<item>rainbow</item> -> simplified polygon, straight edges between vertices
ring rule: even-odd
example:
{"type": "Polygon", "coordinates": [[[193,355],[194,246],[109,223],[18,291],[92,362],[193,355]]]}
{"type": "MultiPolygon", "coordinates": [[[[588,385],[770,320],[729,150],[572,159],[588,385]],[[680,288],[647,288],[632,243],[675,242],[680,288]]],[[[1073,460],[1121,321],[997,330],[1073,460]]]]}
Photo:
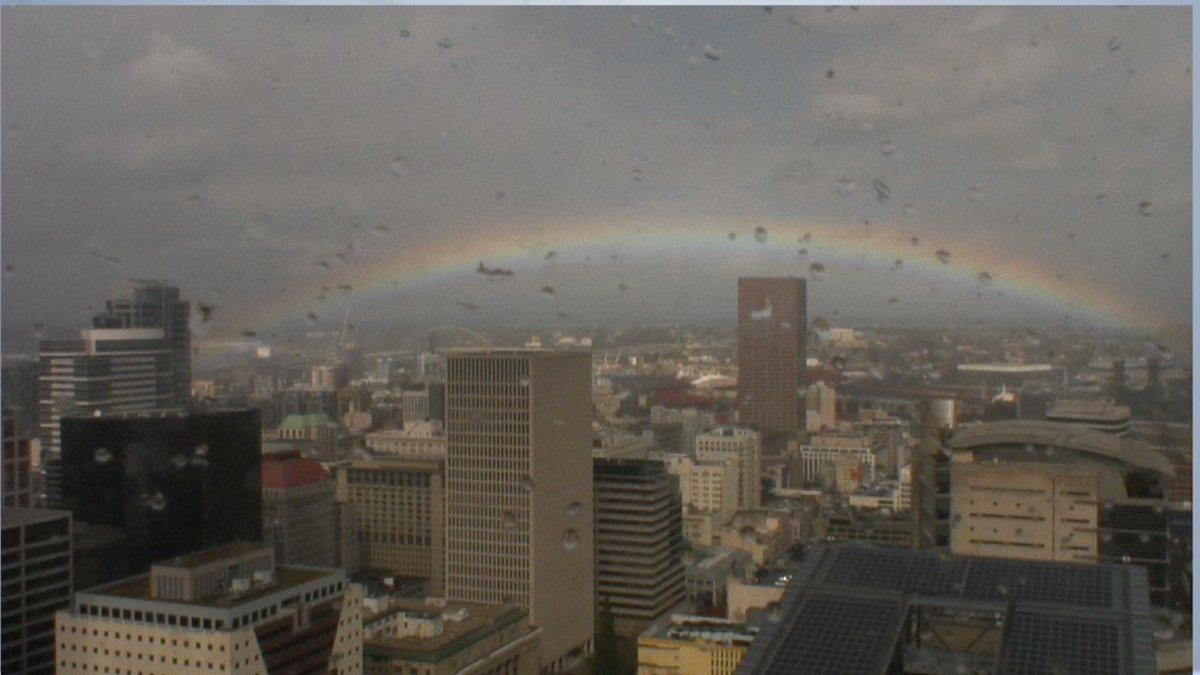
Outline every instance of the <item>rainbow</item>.
{"type": "MultiPolygon", "coordinates": [[[[1065,280],[1031,260],[997,258],[996,253],[964,239],[954,240],[928,235],[913,247],[907,233],[900,237],[892,226],[887,234],[876,232],[867,240],[843,226],[765,220],[731,227],[730,221],[705,223],[651,219],[635,223],[587,222],[568,218],[538,223],[498,223],[464,238],[447,237],[406,247],[395,242],[398,254],[338,269],[337,282],[317,279],[290,289],[283,297],[265,297],[252,305],[269,308],[246,320],[263,332],[314,310],[320,285],[352,284],[357,298],[380,299],[400,291],[426,289],[474,274],[479,262],[520,272],[542,264],[544,253],[554,249],[559,259],[580,259],[619,247],[624,257],[660,262],[701,256],[764,255],[788,256],[796,266],[794,274],[806,277],[808,264],[795,257],[799,248],[807,247],[811,252],[806,260],[836,261],[887,267],[902,258],[905,267],[939,283],[980,285],[976,275],[985,270],[994,278],[993,286],[1013,300],[1111,327],[1131,329],[1172,322],[1128,297],[1095,284],[1072,283],[1069,276],[1065,280]],[[753,240],[754,228],[760,226],[768,230],[768,241],[761,244],[753,240]],[[934,256],[938,248],[952,252],[950,264],[943,264],[934,256]],[[797,241],[804,232],[812,235],[811,245],[797,241]],[[729,241],[729,232],[737,232],[737,241],[729,241]]],[[[233,312],[249,313],[247,306],[233,312]]],[[[928,233],[930,227],[915,227],[928,233]]]]}

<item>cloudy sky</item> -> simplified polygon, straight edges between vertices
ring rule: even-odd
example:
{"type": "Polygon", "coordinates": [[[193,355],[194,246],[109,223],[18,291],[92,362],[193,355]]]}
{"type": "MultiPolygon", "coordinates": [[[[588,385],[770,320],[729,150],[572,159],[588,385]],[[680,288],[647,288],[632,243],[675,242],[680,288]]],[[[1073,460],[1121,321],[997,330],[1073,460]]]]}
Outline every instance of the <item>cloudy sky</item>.
{"type": "Polygon", "coordinates": [[[116,277],[168,278],[191,299],[217,307],[204,331],[214,336],[356,321],[361,324],[549,325],[733,321],[738,275],[780,274],[809,277],[810,315],[888,322],[987,320],[1028,324],[1052,320],[1123,326],[1192,323],[1191,8],[451,8],[165,8],[5,7],[2,11],[2,307],[5,337],[83,325],[116,277]],[[478,274],[479,263],[512,276],[478,274]]]}

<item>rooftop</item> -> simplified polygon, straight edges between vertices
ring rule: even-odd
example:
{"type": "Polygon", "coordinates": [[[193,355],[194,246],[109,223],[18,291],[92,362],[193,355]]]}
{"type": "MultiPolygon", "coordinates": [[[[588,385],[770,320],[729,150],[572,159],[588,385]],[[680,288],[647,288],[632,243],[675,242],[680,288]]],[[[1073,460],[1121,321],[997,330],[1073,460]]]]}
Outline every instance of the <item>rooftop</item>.
{"type": "Polygon", "coordinates": [[[1130,408],[1126,406],[1116,406],[1112,400],[1099,401],[1079,400],[1060,400],[1047,411],[1047,418],[1065,418],[1085,420],[1108,421],[1129,421],[1131,413],[1130,408]]]}
{"type": "Polygon", "coordinates": [[[88,589],[82,593],[94,595],[144,600],[167,604],[210,607],[226,609],[236,607],[269,595],[312,581],[339,573],[338,569],[316,568],[296,566],[278,566],[271,583],[252,587],[249,591],[211,596],[190,601],[155,598],[150,591],[150,574],[139,575],[108,584],[88,589]]]}
{"type": "Polygon", "coordinates": [[[71,516],[70,512],[62,510],[15,507],[6,506],[0,512],[0,520],[4,529],[16,527],[21,527],[71,516]]]}
{"type": "Polygon", "coordinates": [[[226,544],[165,560],[155,564],[155,566],[178,568],[195,568],[226,558],[235,558],[265,548],[272,548],[269,544],[246,542],[233,542],[226,544]]]}
{"type": "MultiPolygon", "coordinates": [[[[528,615],[524,610],[511,605],[497,606],[452,602],[439,609],[439,613],[444,615],[466,610],[468,617],[461,621],[445,620],[443,632],[439,635],[426,638],[411,636],[402,638],[388,637],[376,637],[365,640],[365,652],[411,660],[436,663],[480,640],[516,622],[525,620],[528,615]]],[[[398,612],[419,613],[429,612],[430,608],[421,600],[403,599],[394,601],[392,607],[379,614],[398,612]]],[[[364,616],[364,621],[368,621],[374,617],[364,616]]]]}
{"type": "Polygon", "coordinates": [[[949,443],[951,450],[966,450],[994,445],[1022,445],[1026,444],[1047,445],[1098,455],[1121,461],[1138,468],[1151,470],[1167,476],[1174,476],[1174,468],[1164,456],[1153,450],[1143,441],[1121,437],[1073,424],[1057,422],[1025,420],[1011,420],[985,423],[962,427],[956,431],[949,443]]]}
{"type": "Polygon", "coordinates": [[[738,675],[779,674],[888,674],[902,648],[906,658],[914,648],[907,625],[920,607],[953,613],[988,615],[999,623],[998,645],[994,653],[971,653],[970,658],[987,660],[985,671],[997,675],[1053,672],[1058,663],[1069,673],[1149,675],[1156,672],[1146,570],[1142,567],[1101,564],[1075,564],[947,555],[943,552],[888,549],[853,545],[813,546],[783,596],[780,621],[767,623],[737,670],[738,675]]]}
{"type": "Polygon", "coordinates": [[[290,415],[284,420],[280,427],[286,429],[300,429],[331,424],[334,422],[325,413],[318,413],[316,414],[300,415],[296,414],[290,415]]]}
{"type": "Polygon", "coordinates": [[[313,459],[302,457],[298,451],[285,452],[263,455],[262,468],[262,488],[267,489],[282,489],[313,484],[329,479],[329,475],[319,462],[313,459]]]}

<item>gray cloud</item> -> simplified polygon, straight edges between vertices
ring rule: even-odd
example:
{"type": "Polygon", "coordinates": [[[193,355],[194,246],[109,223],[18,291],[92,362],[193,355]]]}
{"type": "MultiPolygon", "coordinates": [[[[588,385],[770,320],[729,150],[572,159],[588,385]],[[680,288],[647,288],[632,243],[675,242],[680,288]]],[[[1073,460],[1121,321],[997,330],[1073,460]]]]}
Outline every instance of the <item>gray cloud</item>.
{"type": "MultiPolygon", "coordinates": [[[[812,293],[815,308],[866,317],[945,310],[950,295],[965,317],[981,312],[970,283],[892,274],[880,261],[915,232],[928,244],[911,253],[928,258],[936,245],[957,245],[956,260],[995,261],[996,288],[1031,269],[1080,281],[1079,303],[1099,292],[1140,308],[1147,321],[1191,320],[1191,34],[1188,8],[776,8],[770,15],[758,8],[168,8],[8,7],[3,10],[3,259],[17,269],[2,286],[5,326],[42,322],[74,325],[114,276],[161,275],[175,280],[196,300],[220,295],[238,325],[255,323],[262,293],[315,296],[329,279],[352,279],[430,243],[515,235],[530,259],[513,283],[481,285],[468,268],[456,279],[371,296],[377,316],[450,320],[464,293],[489,304],[471,320],[544,320],[554,313],[535,291],[548,280],[580,319],[632,322],[648,317],[731,317],[733,278],[742,273],[805,273],[794,249],[773,250],[808,229],[826,228],[860,240],[868,260],[813,244],[810,259],[825,256],[831,272],[812,293]],[[629,227],[621,254],[642,262],[586,262],[586,226],[629,227]],[[652,233],[662,221],[695,223],[695,233],[649,259],[640,250],[638,227],[652,233]],[[745,242],[759,222],[796,224],[756,249],[745,242]],[[556,271],[538,266],[547,238],[564,253],[556,271]],[[354,254],[331,272],[316,264],[357,241],[354,254]],[[734,230],[742,239],[725,247],[694,245],[734,230]],[[613,290],[621,282],[656,292],[637,295],[613,290]],[[902,303],[880,307],[877,296],[900,292],[902,303]],[[834,189],[843,177],[857,184],[847,196],[834,189]],[[890,198],[877,200],[874,180],[887,184],[890,198]]],[[[1016,320],[1052,310],[1013,301],[988,305],[983,311],[1016,320]]],[[[355,292],[322,306],[366,305],[355,292]]]]}

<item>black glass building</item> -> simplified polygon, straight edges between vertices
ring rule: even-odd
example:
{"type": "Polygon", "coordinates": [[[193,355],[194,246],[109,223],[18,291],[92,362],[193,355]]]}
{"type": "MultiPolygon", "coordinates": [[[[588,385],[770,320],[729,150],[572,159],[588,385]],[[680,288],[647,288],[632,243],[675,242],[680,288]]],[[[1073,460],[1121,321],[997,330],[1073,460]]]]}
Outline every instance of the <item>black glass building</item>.
{"type": "Polygon", "coordinates": [[[260,414],[256,409],[211,411],[134,413],[96,417],[67,417],[62,420],[62,468],[63,508],[72,512],[76,523],[76,589],[146,572],[152,563],[236,540],[261,541],[261,453],[260,414]]]}

